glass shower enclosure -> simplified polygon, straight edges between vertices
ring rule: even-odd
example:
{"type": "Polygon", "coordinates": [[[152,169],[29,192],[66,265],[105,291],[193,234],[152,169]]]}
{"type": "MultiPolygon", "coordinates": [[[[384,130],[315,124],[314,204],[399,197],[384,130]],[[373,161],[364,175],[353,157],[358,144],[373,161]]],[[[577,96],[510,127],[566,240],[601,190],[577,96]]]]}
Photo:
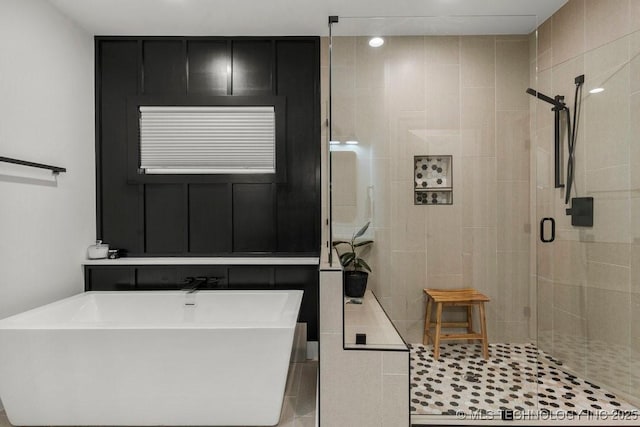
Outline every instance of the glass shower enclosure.
{"type": "MultiPolygon", "coordinates": [[[[567,201],[569,183],[567,176],[570,160],[565,133],[561,135],[560,188],[556,188],[555,148],[553,134],[553,114],[545,103],[536,102],[537,120],[531,130],[536,164],[536,215],[538,219],[553,218],[556,230],[544,226],[544,241],[536,239],[538,306],[538,340],[540,349],[569,371],[607,389],[612,393],[637,405],[640,401],[640,170],[640,148],[638,120],[640,116],[640,59],[640,33],[634,32],[593,49],[575,52],[563,61],[540,61],[537,82],[540,91],[565,96],[565,102],[574,110],[575,78],[584,75],[584,89],[579,97],[577,131],[573,170],[573,185],[567,201]],[[585,200],[592,205],[592,226],[575,226],[576,215],[570,215],[567,210],[588,212],[590,206],[584,207],[585,200]]],[[[550,29],[543,25],[539,30],[538,56],[548,56],[551,50],[550,29]]]]}
{"type": "MultiPolygon", "coordinates": [[[[331,88],[324,96],[330,108],[330,128],[327,138],[331,169],[331,241],[348,239],[367,222],[371,224],[363,238],[375,241],[361,253],[371,267],[368,284],[411,350],[411,413],[413,422],[444,422],[448,419],[549,419],[592,411],[634,410],[639,397],[640,307],[640,200],[639,196],[640,144],[638,140],[639,36],[635,34],[556,64],[549,60],[550,36],[535,16],[340,18],[330,26],[329,56],[323,84],[331,88]],[[490,298],[485,310],[491,357],[484,359],[476,342],[444,341],[439,359],[434,359],[432,343],[423,343],[426,305],[425,288],[449,290],[472,287],[490,298]],[[552,96],[562,95],[573,115],[575,77],[585,75],[574,154],[568,155],[565,117],[560,124],[560,173],[565,181],[568,160],[572,157],[574,182],[571,197],[594,197],[594,227],[574,226],[565,211],[565,188],[555,188],[554,114],[550,105],[526,94],[527,87],[552,96]],[[597,95],[588,92],[597,86],[606,89],[597,95]],[[479,33],[491,21],[491,34],[479,33]]],[[[446,307],[442,320],[461,323],[467,319],[466,307],[446,307]]],[[[473,312],[472,323],[479,325],[478,312],[473,312]]]]}

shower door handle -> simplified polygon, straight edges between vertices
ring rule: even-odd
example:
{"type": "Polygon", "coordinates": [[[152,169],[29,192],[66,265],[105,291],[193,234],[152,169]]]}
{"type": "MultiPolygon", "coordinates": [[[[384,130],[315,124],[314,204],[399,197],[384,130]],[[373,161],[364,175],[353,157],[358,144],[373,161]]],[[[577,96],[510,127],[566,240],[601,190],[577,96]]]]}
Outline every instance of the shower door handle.
{"type": "Polygon", "coordinates": [[[544,217],[540,222],[540,238],[543,243],[549,243],[554,241],[555,239],[555,219],[551,217],[544,217]],[[551,235],[549,239],[545,239],[545,224],[548,220],[551,224],[551,235]]]}

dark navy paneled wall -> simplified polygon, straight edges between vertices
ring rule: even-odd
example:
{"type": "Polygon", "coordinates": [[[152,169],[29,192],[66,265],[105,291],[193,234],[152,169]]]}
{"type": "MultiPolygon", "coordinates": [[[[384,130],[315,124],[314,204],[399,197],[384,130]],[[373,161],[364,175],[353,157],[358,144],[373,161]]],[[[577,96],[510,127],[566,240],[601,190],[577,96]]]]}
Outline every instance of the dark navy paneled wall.
{"type": "Polygon", "coordinates": [[[200,37],[96,37],[96,98],[97,224],[98,236],[113,247],[126,250],[130,256],[189,256],[245,254],[294,255],[318,255],[320,246],[320,190],[319,37],[246,38],[200,37]],[[244,176],[241,182],[232,179],[209,182],[196,176],[173,182],[142,182],[128,178],[127,155],[131,142],[128,126],[133,119],[127,107],[131,97],[158,96],[164,100],[198,98],[209,96],[282,96],[286,104],[284,143],[286,177],[271,182],[244,176]]]}

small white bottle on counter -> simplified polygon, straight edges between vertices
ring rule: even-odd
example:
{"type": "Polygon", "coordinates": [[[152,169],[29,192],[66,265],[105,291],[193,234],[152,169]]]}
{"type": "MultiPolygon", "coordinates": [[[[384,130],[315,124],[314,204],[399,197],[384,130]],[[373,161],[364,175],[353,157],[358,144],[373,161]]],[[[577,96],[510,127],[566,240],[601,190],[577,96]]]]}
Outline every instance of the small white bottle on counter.
{"type": "Polygon", "coordinates": [[[109,249],[109,244],[104,244],[101,240],[97,240],[95,245],[88,246],[87,255],[88,259],[103,259],[107,258],[109,249]]]}

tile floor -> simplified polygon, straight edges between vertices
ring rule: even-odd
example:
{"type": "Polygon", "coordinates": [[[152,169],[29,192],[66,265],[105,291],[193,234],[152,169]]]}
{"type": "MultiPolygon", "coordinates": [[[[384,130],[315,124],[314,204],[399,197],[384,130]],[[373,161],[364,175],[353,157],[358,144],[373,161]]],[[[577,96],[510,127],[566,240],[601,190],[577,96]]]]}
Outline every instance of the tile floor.
{"type": "Polygon", "coordinates": [[[425,346],[421,344],[410,344],[411,354],[411,415],[454,415],[460,411],[469,414],[487,411],[496,413],[508,409],[518,411],[536,411],[540,410],[573,412],[577,414],[583,411],[637,411],[636,408],[595,384],[565,372],[556,365],[554,359],[531,344],[490,344],[490,357],[487,361],[482,358],[480,346],[472,344],[453,344],[441,345],[441,353],[438,361],[433,358],[432,346],[425,346]]]}
{"type": "Polygon", "coordinates": [[[278,427],[314,427],[316,424],[316,401],[318,366],[318,362],[309,360],[301,363],[292,363],[290,366],[281,417],[278,427]]]}
{"type": "MultiPolygon", "coordinates": [[[[289,369],[285,394],[280,422],[276,427],[315,427],[316,423],[316,397],[318,366],[318,361],[309,360],[303,362],[291,363],[289,369]]],[[[0,411],[0,427],[12,427],[6,416],[5,411],[0,411]]]]}
{"type": "Polygon", "coordinates": [[[602,384],[614,384],[624,390],[625,384],[620,384],[621,378],[626,378],[629,383],[629,389],[632,394],[637,394],[640,389],[640,358],[630,357],[628,346],[612,343],[608,343],[601,340],[571,335],[555,330],[539,333],[538,337],[541,348],[564,362],[564,366],[570,366],[574,372],[589,372],[595,381],[602,384]]]}

